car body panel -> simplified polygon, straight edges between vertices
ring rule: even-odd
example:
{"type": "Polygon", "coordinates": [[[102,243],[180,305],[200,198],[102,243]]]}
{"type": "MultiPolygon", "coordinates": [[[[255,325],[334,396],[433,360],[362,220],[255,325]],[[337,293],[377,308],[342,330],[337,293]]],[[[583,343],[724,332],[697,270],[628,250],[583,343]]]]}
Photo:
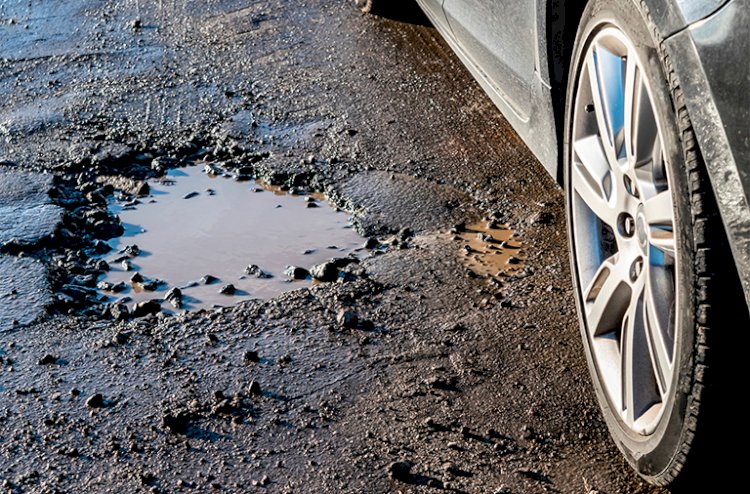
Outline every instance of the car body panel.
{"type": "Polygon", "coordinates": [[[444,12],[442,8],[443,0],[418,0],[418,2],[421,7],[428,15],[433,24],[441,33],[445,31],[449,30],[448,24],[444,12]]]}
{"type": "Polygon", "coordinates": [[[471,58],[473,63],[484,70],[488,80],[494,83],[499,80],[503,82],[503,93],[517,115],[524,121],[528,121],[529,101],[531,97],[530,87],[534,76],[536,52],[535,45],[536,38],[535,21],[536,15],[533,1],[501,0],[490,2],[483,0],[444,0],[443,9],[453,36],[471,58]]]}
{"type": "Polygon", "coordinates": [[[691,24],[700,20],[710,15],[717,10],[729,0],[644,0],[653,21],[659,29],[660,34],[664,38],[668,37],[691,24]]]}
{"type": "Polygon", "coordinates": [[[469,47],[455,37],[449,25],[445,23],[446,17],[442,8],[436,9],[435,2],[427,0],[416,0],[422,8],[449,45],[480,84],[528,146],[542,163],[550,174],[556,177],[558,161],[558,141],[549,85],[539,77],[538,71],[534,70],[531,81],[527,81],[529,89],[528,107],[523,114],[518,113],[512,103],[512,99],[505,91],[504,86],[493,82],[469,53],[469,47]]]}
{"type": "Polygon", "coordinates": [[[727,3],[727,0],[675,0],[676,5],[679,9],[680,14],[682,17],[682,22],[686,25],[694,23],[709,16],[718,10],[723,5],[727,3]]]}
{"type": "Polygon", "coordinates": [[[718,12],[667,39],[666,44],[683,91],[688,109],[716,196],[722,218],[733,252],[747,302],[750,304],[750,81],[750,36],[728,36],[747,27],[750,22],[750,0],[735,0],[724,5],[718,12]]]}

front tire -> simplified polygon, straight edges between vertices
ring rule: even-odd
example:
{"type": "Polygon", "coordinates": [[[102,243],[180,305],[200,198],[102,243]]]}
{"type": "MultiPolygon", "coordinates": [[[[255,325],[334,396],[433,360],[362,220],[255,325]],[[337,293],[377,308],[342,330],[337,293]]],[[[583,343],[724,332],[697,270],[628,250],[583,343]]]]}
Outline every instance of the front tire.
{"type": "Polygon", "coordinates": [[[707,361],[715,317],[710,307],[718,302],[719,284],[717,253],[727,251],[713,197],[680,90],[660,42],[659,35],[644,6],[632,0],[592,0],[584,12],[575,43],[566,100],[566,123],[564,149],[567,211],[572,270],[583,342],[596,394],[611,435],[633,468],[650,483],[666,486],[697,472],[696,460],[705,450],[702,444],[709,419],[704,402],[709,376],[707,361]]]}

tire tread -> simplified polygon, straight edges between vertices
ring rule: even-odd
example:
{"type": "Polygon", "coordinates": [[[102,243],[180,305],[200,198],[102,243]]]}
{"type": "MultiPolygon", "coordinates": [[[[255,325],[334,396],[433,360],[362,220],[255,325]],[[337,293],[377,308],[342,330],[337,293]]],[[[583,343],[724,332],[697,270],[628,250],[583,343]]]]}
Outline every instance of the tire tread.
{"type": "Polygon", "coordinates": [[[698,485],[702,485],[703,472],[685,466],[704,463],[702,456],[710,453],[703,443],[708,428],[705,403],[707,384],[713,380],[711,365],[715,312],[711,301],[720,299],[726,289],[714,281],[717,273],[721,272],[720,254],[729,252],[717,210],[717,206],[685,101],[678,77],[674,70],[667,48],[651,16],[645,0],[638,0],[640,9],[652,35],[664,68],[680,133],[690,194],[692,229],[695,251],[694,271],[696,278],[693,296],[696,323],[693,356],[695,360],[691,377],[686,375],[684,385],[689,391],[683,426],[683,441],[679,450],[665,470],[659,475],[647,478],[653,484],[691,491],[698,485]]]}

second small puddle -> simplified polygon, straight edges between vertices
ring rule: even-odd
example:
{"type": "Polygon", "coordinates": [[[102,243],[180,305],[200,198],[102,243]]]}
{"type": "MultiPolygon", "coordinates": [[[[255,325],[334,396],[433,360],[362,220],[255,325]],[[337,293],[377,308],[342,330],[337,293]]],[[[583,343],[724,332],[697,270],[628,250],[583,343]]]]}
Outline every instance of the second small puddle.
{"type": "MultiPolygon", "coordinates": [[[[114,251],[104,259],[110,262],[111,269],[102,280],[125,288],[120,293],[102,292],[112,301],[125,299],[129,305],[145,300],[162,299],[170,288],[177,287],[183,291],[183,309],[231,305],[247,298],[270,298],[300,286],[300,282],[291,281],[283,272],[288,265],[310,268],[331,258],[342,257],[361,249],[363,239],[352,228],[349,216],[329,206],[320,194],[307,199],[250,181],[238,182],[229,178],[206,175],[199,166],[170,170],[165,179],[151,182],[151,197],[141,198],[136,206],[117,205],[112,208],[120,217],[125,233],[109,242],[114,251]],[[140,253],[130,259],[131,269],[127,272],[117,260],[127,245],[138,245],[140,253]],[[136,271],[148,280],[163,280],[153,291],[144,290],[142,284],[129,282],[136,271]],[[272,277],[261,279],[243,272],[250,265],[256,265],[272,277]],[[233,296],[219,293],[220,287],[231,283],[237,290],[233,296]],[[200,281],[207,274],[218,279],[208,284],[200,281]],[[310,200],[318,207],[307,207],[310,200]]],[[[165,302],[162,306],[169,311],[172,307],[165,302]]]]}
{"type": "Polygon", "coordinates": [[[463,243],[462,252],[464,261],[468,268],[478,275],[488,277],[499,277],[512,276],[520,271],[523,267],[522,262],[521,245],[515,237],[512,230],[488,221],[483,221],[466,225],[458,235],[457,239],[463,243]]]}

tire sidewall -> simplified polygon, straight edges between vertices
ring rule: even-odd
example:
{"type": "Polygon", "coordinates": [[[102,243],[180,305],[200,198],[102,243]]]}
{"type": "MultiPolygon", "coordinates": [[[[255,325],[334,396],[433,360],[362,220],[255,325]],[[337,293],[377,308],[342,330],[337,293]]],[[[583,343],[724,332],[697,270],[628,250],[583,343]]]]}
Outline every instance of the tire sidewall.
{"type": "Polygon", "coordinates": [[[691,225],[690,192],[687,176],[683,167],[684,155],[679,128],[664,67],[646,18],[633,0],[593,0],[584,12],[574,46],[566,102],[564,145],[564,173],[571,266],[583,343],[596,394],[612,437],[629,462],[642,476],[657,483],[671,472],[674,460],[682,445],[686,431],[685,412],[689,404],[692,389],[694,336],[695,332],[693,286],[694,244],[691,225]],[[578,88],[577,80],[590,40],[595,33],[607,24],[616,26],[630,38],[638,53],[647,79],[658,123],[661,130],[668,171],[668,178],[675,207],[675,226],[679,233],[677,257],[678,263],[675,322],[679,325],[674,358],[676,369],[663,416],[654,433],[648,436],[638,435],[622,424],[617,412],[612,410],[607,394],[600,383],[596,364],[590,346],[582,310],[581,289],[577,271],[573,235],[571,189],[569,185],[573,105],[578,88]]]}

